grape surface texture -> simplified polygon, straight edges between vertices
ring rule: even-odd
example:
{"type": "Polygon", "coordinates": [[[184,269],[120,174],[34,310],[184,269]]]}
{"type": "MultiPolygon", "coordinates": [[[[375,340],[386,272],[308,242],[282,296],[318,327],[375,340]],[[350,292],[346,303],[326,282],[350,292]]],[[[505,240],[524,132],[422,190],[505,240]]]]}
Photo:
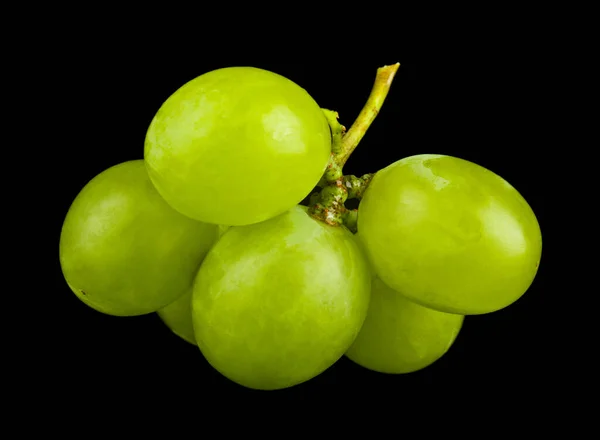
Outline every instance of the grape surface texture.
{"type": "Polygon", "coordinates": [[[142,159],[119,164],[104,171],[91,180],[75,198],[65,218],[60,237],[59,254],[62,271],[67,283],[80,300],[96,310],[107,314],[119,316],[135,316],[154,312],[171,303],[190,290],[200,263],[218,236],[218,226],[194,221],[173,210],[158,194],[149,179],[142,159]]]}
{"type": "Polygon", "coordinates": [[[331,154],[331,138],[329,126],[322,111],[312,97],[298,85],[282,76],[265,70],[249,67],[231,67],[208,72],[188,82],[170,96],[160,108],[151,123],[146,135],[144,157],[151,179],[158,191],[173,208],[191,218],[210,223],[228,225],[246,225],[266,220],[282,213],[299,203],[315,186],[323,174],[331,154]]]}
{"type": "Polygon", "coordinates": [[[454,342],[463,324],[464,316],[441,312],[426,308],[408,300],[384,284],[379,278],[375,277],[372,284],[370,307],[362,328],[355,341],[346,354],[352,361],[368,369],[382,373],[399,374],[415,372],[431,365],[445,354],[454,342]]]}
{"type": "Polygon", "coordinates": [[[250,388],[268,390],[290,387],[315,377],[343,356],[357,335],[367,313],[370,291],[370,275],[367,263],[352,234],[346,228],[329,226],[310,217],[304,207],[298,206],[279,216],[258,224],[230,228],[209,252],[198,273],[194,287],[192,310],[196,340],[204,356],[213,367],[234,382],[250,388]]]}
{"type": "Polygon", "coordinates": [[[383,282],[409,299],[427,307],[446,312],[464,315],[490,313],[501,309],[513,303],[522,296],[534,280],[541,257],[542,242],[539,224],[531,208],[517,190],[496,174],[474,163],[454,157],[439,155],[419,155],[402,159],[377,172],[369,185],[359,206],[358,227],[363,244],[376,273],[383,282]]]}
{"type": "Polygon", "coordinates": [[[191,311],[192,289],[190,288],[189,292],[185,294],[175,301],[157,312],[158,315],[163,322],[173,333],[191,344],[196,345],[193,326],[191,311]]]}
{"type": "MultiPolygon", "coordinates": [[[[191,286],[189,292],[184,295],[172,303],[157,312],[158,315],[163,322],[173,333],[191,344],[196,345],[192,319],[191,304],[193,290],[191,286]]],[[[221,237],[230,227],[228,226],[218,225],[218,236],[221,237]]]]}

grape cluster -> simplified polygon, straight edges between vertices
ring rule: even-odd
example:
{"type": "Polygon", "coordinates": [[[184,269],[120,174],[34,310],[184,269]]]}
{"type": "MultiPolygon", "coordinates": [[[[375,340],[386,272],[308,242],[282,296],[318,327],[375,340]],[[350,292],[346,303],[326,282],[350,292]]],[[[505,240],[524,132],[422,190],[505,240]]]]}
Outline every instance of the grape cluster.
{"type": "Polygon", "coordinates": [[[286,388],[312,379],[344,356],[370,370],[393,374],[410,373],[429,366],[446,353],[458,335],[466,315],[491,313],[514,303],[532,285],[541,257],[542,241],[539,225],[531,208],[515,188],[493,172],[471,162],[450,156],[426,154],[408,157],[364,177],[343,176],[343,165],[379,111],[399,65],[380,67],[369,101],[349,131],[337,122],[337,113],[322,109],[304,89],[282,76],[258,68],[242,67],[218,69],[195,78],[173,93],[158,110],[147,131],[143,159],[117,164],[94,177],[75,198],[65,218],[60,237],[60,264],[68,285],[81,301],[99,312],[117,316],[135,316],[156,312],[173,332],[195,346],[215,369],[241,386],[265,390],[286,388]],[[358,210],[345,209],[347,199],[359,199],[358,210]],[[309,206],[299,204],[311,194],[309,206]]]}

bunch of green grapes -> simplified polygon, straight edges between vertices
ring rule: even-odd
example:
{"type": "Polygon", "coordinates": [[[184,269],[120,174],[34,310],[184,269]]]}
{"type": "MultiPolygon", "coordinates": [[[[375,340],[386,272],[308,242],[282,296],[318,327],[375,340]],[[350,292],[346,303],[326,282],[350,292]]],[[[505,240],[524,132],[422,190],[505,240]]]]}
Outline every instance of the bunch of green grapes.
{"type": "Polygon", "coordinates": [[[321,109],[309,94],[297,84],[275,73],[248,67],[218,69],[195,78],[174,92],[158,110],[148,129],[143,159],[116,165],[92,179],[75,199],[64,221],[60,243],[60,261],[66,281],[78,298],[100,312],[120,316],[131,316],[155,312],[174,334],[190,343],[220,374],[245,387],[264,390],[288,388],[314,378],[344,356],[369,370],[390,374],[405,374],[425,368],[443,356],[455,341],[466,315],[490,313],[513,304],[531,286],[541,259],[541,231],[533,211],[517,190],[493,172],[462,159],[440,155],[411,156],[364,177],[343,176],[343,166],[380,109],[399,64],[379,68],[373,90],[362,112],[348,131],[337,122],[337,113],[321,109]],[[358,210],[345,209],[347,199],[359,199],[358,210]],[[298,205],[312,193],[309,206],[298,205]]]}

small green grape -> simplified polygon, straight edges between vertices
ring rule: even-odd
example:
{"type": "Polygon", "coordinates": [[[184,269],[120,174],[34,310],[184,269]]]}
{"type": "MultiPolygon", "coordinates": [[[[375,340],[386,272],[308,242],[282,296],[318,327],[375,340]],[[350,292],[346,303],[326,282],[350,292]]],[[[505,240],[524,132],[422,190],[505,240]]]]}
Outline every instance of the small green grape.
{"type": "Polygon", "coordinates": [[[426,308],[408,300],[384,284],[379,278],[374,277],[371,291],[371,300],[367,317],[360,332],[353,344],[345,355],[354,362],[368,369],[382,373],[397,374],[415,372],[432,364],[444,355],[454,342],[463,324],[464,316],[441,312],[426,308]]]}
{"type": "Polygon", "coordinates": [[[60,264],[67,283],[80,300],[97,311],[116,316],[132,316],[152,313],[173,302],[190,290],[199,265],[218,236],[218,226],[192,220],[173,210],[158,194],[149,179],[142,159],[116,165],[104,171],[90,181],[76,197],[67,214],[61,232],[59,250],[60,264]]]}

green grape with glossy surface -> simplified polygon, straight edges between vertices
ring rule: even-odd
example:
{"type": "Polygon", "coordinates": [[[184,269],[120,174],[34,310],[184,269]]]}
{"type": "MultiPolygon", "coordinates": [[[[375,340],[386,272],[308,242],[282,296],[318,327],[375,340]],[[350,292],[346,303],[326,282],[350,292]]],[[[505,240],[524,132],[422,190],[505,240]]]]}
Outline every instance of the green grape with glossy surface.
{"type": "Polygon", "coordinates": [[[155,312],[179,298],[191,288],[195,275],[202,260],[218,236],[218,226],[194,221],[173,210],[158,194],[149,179],[143,160],[134,160],[111,167],[93,178],[75,198],[66,216],[61,232],[59,250],[61,267],[67,283],[80,300],[97,311],[116,316],[133,316],[155,312]]]}
{"type": "Polygon", "coordinates": [[[173,208],[194,219],[215,224],[242,225],[260,222],[280,214],[296,205],[313,189],[323,174],[331,154],[331,136],[327,120],[316,102],[304,89],[282,76],[265,70],[249,67],[231,67],[211,71],[188,82],[170,96],[160,108],[151,123],[146,135],[144,156],[150,177],[158,191],[173,208]]]}
{"type": "Polygon", "coordinates": [[[351,233],[346,228],[330,226],[311,218],[304,207],[297,206],[285,213],[262,223],[230,228],[209,252],[198,273],[194,287],[192,311],[196,340],[204,356],[213,367],[234,382],[249,388],[268,390],[286,388],[311,379],[327,369],[345,353],[356,337],[367,313],[370,291],[370,275],[366,260],[351,233]]]}
{"type": "Polygon", "coordinates": [[[196,345],[191,312],[192,288],[188,292],[174,302],[165,307],[157,312],[158,315],[163,322],[173,333],[191,344],[196,345]]]}
{"type": "MultiPolygon", "coordinates": [[[[196,345],[191,310],[191,302],[193,289],[190,287],[189,291],[177,300],[157,312],[158,315],[163,322],[173,333],[191,344],[196,345]]],[[[219,225],[218,230],[219,237],[223,235],[230,227],[229,226],[219,225]]]]}
{"type": "Polygon", "coordinates": [[[354,362],[370,370],[391,374],[400,374],[418,371],[432,364],[443,356],[454,342],[463,324],[464,316],[441,312],[421,306],[405,298],[384,284],[379,278],[375,277],[372,282],[371,299],[368,313],[362,328],[346,356],[354,362]]]}
{"type": "Polygon", "coordinates": [[[439,155],[419,155],[402,159],[376,173],[359,204],[358,229],[367,254],[377,274],[387,285],[419,304],[441,311],[466,315],[494,312],[511,304],[521,297],[533,282],[541,258],[542,240],[539,224],[531,208],[517,190],[496,174],[474,163],[454,157],[439,155]]]}

